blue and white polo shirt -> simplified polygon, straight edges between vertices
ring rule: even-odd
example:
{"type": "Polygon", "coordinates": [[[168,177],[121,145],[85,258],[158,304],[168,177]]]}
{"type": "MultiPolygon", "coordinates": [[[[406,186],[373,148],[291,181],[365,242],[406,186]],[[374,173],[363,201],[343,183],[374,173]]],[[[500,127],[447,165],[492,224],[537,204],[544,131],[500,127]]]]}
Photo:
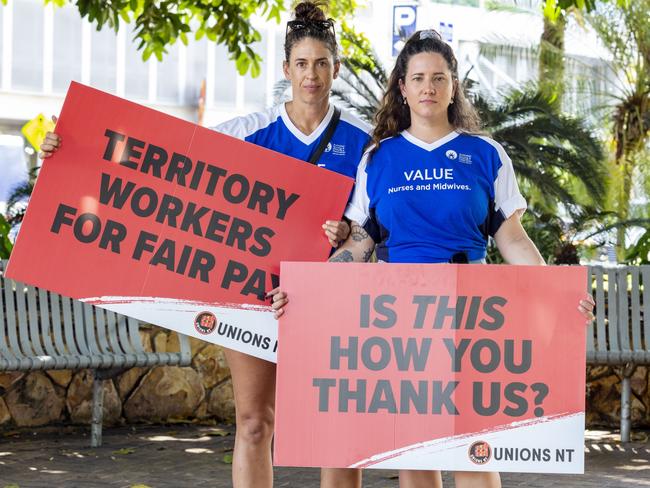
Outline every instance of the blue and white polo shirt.
{"type": "Polygon", "coordinates": [[[454,131],[433,143],[425,143],[404,130],[400,135],[384,140],[371,156],[366,151],[358,169],[354,193],[345,215],[363,226],[377,244],[377,259],[388,262],[419,263],[448,262],[455,253],[465,252],[470,262],[485,258],[488,236],[496,233],[502,223],[515,212],[526,208],[526,202],[519,191],[511,161],[500,144],[487,137],[459,133],[454,131]]]}
{"type": "MultiPolygon", "coordinates": [[[[319,143],[334,113],[334,107],[331,103],[327,114],[319,126],[309,136],[302,133],[291,121],[286,111],[285,104],[281,104],[265,111],[254,113],[227,121],[212,128],[220,132],[302,160],[307,161],[319,143]]],[[[318,166],[354,178],[365,147],[369,139],[370,126],[345,110],[341,110],[341,117],[334,133],[328,145],[318,161],[318,166]]]]}

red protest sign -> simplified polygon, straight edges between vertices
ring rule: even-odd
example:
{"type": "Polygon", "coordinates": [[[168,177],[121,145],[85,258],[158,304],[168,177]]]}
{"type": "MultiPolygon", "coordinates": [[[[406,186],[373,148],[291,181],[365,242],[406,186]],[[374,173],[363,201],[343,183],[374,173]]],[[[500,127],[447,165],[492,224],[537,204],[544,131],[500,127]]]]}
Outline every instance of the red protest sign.
{"type": "Polygon", "coordinates": [[[276,399],[275,461],[277,465],[406,469],[430,469],[583,473],[585,362],[585,325],[576,305],[585,292],[586,269],[578,267],[382,264],[282,263],[282,286],[291,300],[280,322],[276,399]]]}
{"type": "Polygon", "coordinates": [[[276,324],[264,299],[265,292],[277,285],[280,260],[325,260],[330,248],[320,226],[325,219],[340,219],[353,182],[348,178],[78,84],[72,82],[56,129],[63,141],[60,150],[44,163],[8,266],[8,277],[97,304],[106,308],[274,361],[276,342],[276,324]]]}

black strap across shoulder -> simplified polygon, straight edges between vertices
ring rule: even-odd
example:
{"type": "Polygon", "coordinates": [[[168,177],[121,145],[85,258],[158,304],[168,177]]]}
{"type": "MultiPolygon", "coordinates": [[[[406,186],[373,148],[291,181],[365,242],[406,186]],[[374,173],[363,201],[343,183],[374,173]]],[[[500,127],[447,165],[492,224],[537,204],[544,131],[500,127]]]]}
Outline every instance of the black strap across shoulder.
{"type": "Polygon", "coordinates": [[[334,112],[330,121],[319,144],[311,155],[308,161],[311,164],[316,164],[320,158],[320,157],[329,143],[332,137],[340,119],[341,113],[340,109],[338,107],[334,107],[334,112]]]}

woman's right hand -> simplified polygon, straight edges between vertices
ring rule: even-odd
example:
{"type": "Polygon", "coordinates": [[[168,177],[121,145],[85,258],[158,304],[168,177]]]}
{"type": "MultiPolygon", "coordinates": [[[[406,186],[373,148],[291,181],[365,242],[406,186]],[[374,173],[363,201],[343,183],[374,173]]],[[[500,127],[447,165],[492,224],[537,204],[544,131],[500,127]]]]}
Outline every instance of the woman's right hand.
{"type": "MultiPolygon", "coordinates": [[[[61,143],[61,137],[57,133],[48,131],[40,147],[39,158],[44,159],[51,157],[58,149],[61,143]]],[[[52,121],[56,124],[57,120],[57,116],[52,116],[52,121]]]]}
{"type": "Polygon", "coordinates": [[[288,301],[287,294],[278,287],[265,294],[267,298],[271,298],[272,303],[272,307],[274,311],[274,316],[277,320],[284,312],[284,308],[288,301]]]}

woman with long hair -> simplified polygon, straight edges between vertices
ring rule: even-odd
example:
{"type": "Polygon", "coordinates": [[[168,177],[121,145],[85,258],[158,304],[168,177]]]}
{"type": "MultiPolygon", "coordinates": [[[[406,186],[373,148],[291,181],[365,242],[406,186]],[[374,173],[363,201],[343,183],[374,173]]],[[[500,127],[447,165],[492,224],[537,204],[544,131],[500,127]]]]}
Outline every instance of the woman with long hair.
{"type": "MultiPolygon", "coordinates": [[[[375,249],[378,261],[406,263],[484,263],[488,239],[492,235],[505,261],[511,264],[544,265],[543,259],[521,225],[520,218],[526,208],[526,202],[519,191],[511,161],[499,143],[481,134],[479,117],[465,96],[459,82],[458,63],[450,46],[444,42],[435,30],[423,30],[412,35],[398,56],[376,117],[376,126],[372,134],[372,144],[359,165],[353,197],[346,211],[352,229],[349,237],[329,259],[333,262],[364,262],[375,249]]],[[[499,473],[455,472],[456,488],[495,488],[501,486],[499,473]]],[[[329,470],[326,476],[337,481],[331,486],[360,487],[360,472],[348,469],[329,470]]],[[[276,289],[271,292],[276,316],[280,316],[288,300],[286,293],[276,289]]],[[[577,306],[586,318],[592,319],[593,301],[589,295],[577,306]]],[[[412,486],[433,487],[422,477],[414,480],[412,486]]],[[[414,475],[401,471],[401,477],[414,475]]]]}

